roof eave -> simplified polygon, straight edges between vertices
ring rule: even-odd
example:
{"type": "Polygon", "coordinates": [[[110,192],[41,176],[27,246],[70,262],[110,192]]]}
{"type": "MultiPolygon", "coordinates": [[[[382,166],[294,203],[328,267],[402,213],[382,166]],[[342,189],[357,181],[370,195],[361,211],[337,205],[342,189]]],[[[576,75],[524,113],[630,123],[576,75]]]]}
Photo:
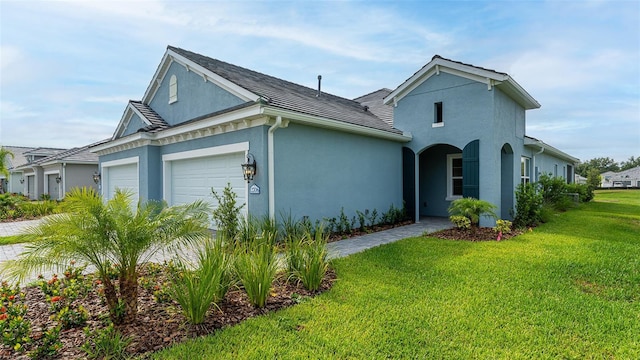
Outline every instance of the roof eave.
{"type": "Polygon", "coordinates": [[[575,164],[579,164],[580,160],[560,150],[537,139],[531,137],[525,136],[524,141],[524,146],[535,147],[539,149],[544,149],[544,153],[549,153],[551,154],[569,161],[575,164]]]}
{"type": "Polygon", "coordinates": [[[293,122],[318,127],[326,128],[339,131],[352,133],[374,137],[400,142],[408,142],[412,140],[412,135],[406,132],[401,134],[354,124],[322,117],[300,113],[295,111],[287,110],[275,107],[265,106],[262,113],[271,116],[281,116],[293,122]]]}

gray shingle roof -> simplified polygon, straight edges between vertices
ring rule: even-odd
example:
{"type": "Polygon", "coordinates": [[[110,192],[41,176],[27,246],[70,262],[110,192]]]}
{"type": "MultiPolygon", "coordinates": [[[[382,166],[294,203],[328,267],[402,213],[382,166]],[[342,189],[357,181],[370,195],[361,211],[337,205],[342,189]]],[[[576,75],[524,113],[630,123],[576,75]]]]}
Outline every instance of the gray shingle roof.
{"type": "Polygon", "coordinates": [[[169,128],[170,126],[166,121],[149,106],[139,101],[130,100],[130,104],[140,112],[151,124],[138,130],[138,131],[151,132],[157,132],[169,128]]]}
{"type": "Polygon", "coordinates": [[[65,151],[60,152],[54,155],[34,161],[32,164],[37,165],[49,163],[54,162],[94,162],[97,164],[98,160],[98,156],[96,154],[89,152],[89,145],[85,145],[87,146],[73,148],[65,151]]]}
{"type": "Polygon", "coordinates": [[[399,134],[402,132],[394,128],[370,111],[366,111],[359,102],[326,93],[317,96],[317,90],[234,65],[179,48],[170,46],[168,49],[184,57],[247,90],[268,100],[268,105],[282,109],[325,118],[399,134]]]}
{"type": "Polygon", "coordinates": [[[368,107],[368,110],[378,117],[391,126],[393,126],[393,108],[389,105],[385,105],[383,101],[385,97],[389,95],[392,91],[392,90],[385,88],[378,90],[373,92],[359,97],[353,100],[359,102],[363,106],[368,107]]]}
{"type": "Polygon", "coordinates": [[[26,163],[27,160],[24,154],[35,149],[31,147],[7,146],[3,146],[3,148],[13,153],[14,157],[8,156],[5,159],[5,165],[8,170],[11,170],[19,165],[26,163]]]}

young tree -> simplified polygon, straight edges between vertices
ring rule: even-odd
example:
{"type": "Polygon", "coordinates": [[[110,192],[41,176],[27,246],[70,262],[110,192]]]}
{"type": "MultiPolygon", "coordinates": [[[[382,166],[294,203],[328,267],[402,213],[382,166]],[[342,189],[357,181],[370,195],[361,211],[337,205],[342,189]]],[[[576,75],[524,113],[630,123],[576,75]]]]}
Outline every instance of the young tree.
{"type": "MultiPolygon", "coordinates": [[[[10,174],[7,167],[7,163],[8,157],[14,158],[14,154],[10,151],[0,146],[0,174],[4,175],[7,179],[9,178],[10,174]]],[[[0,193],[4,193],[5,189],[2,187],[2,183],[0,181],[0,193]]]]}
{"type": "Polygon", "coordinates": [[[105,296],[112,321],[116,324],[134,321],[137,313],[138,290],[138,267],[150,260],[153,255],[165,249],[190,243],[210,235],[207,228],[209,208],[203,201],[187,205],[169,207],[163,202],[150,201],[138,204],[137,210],[132,209],[132,194],[118,189],[113,198],[105,202],[93,189],[78,188],[71,191],[65,199],[65,213],[47,218],[41,225],[29,229],[23,236],[29,243],[18,259],[3,264],[3,272],[18,279],[38,271],[64,268],[72,260],[94,266],[104,286],[105,296]],[[111,265],[116,265],[119,270],[118,290],[108,275],[111,265]]]}

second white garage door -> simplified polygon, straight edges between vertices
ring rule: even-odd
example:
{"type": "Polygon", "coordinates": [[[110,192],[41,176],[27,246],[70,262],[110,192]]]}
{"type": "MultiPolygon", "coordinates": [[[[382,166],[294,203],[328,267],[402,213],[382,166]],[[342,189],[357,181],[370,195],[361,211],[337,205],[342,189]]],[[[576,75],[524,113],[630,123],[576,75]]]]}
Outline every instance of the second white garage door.
{"type": "Polygon", "coordinates": [[[139,198],[138,173],[138,164],[136,163],[114,166],[105,167],[107,177],[104,181],[104,195],[107,199],[111,199],[115,193],[116,188],[129,191],[132,195],[132,204],[134,207],[137,205],[139,198]]]}
{"type": "MultiPolygon", "coordinates": [[[[211,192],[212,187],[220,196],[229,182],[237,197],[237,205],[246,204],[247,198],[246,182],[244,181],[240,164],[245,162],[244,152],[226,154],[188,159],[175,160],[170,162],[170,190],[165,199],[172,205],[185,204],[200,200],[205,201],[216,207],[217,203],[211,192]]],[[[245,205],[241,212],[246,215],[247,204],[245,205]]]]}

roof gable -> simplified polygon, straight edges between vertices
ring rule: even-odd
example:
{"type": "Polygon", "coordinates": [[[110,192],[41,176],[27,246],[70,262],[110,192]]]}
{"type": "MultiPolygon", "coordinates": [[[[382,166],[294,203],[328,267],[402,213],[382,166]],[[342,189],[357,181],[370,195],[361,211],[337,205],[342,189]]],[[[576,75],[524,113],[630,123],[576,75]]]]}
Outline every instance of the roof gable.
{"type": "Polygon", "coordinates": [[[265,105],[287,110],[361,126],[397,133],[401,133],[382,120],[363,106],[357,101],[344,98],[324,92],[319,94],[317,90],[231,64],[182,49],[169,46],[167,51],[179,55],[245,90],[257,96],[256,100],[265,105]]]}
{"type": "Polygon", "coordinates": [[[130,100],[112,138],[113,139],[119,138],[123,135],[131,121],[134,114],[138,116],[147,126],[137,130],[137,131],[156,132],[170,127],[168,123],[151,108],[147,105],[139,101],[130,100]]]}
{"type": "Polygon", "coordinates": [[[396,104],[400,100],[421,84],[432,76],[437,75],[441,72],[449,73],[458,76],[470,79],[487,85],[487,89],[491,90],[494,86],[498,88],[527,110],[532,109],[539,108],[540,104],[515,81],[508,74],[444,58],[436,54],[432,60],[415,73],[408,79],[399,86],[384,99],[385,104],[396,104]]]}

